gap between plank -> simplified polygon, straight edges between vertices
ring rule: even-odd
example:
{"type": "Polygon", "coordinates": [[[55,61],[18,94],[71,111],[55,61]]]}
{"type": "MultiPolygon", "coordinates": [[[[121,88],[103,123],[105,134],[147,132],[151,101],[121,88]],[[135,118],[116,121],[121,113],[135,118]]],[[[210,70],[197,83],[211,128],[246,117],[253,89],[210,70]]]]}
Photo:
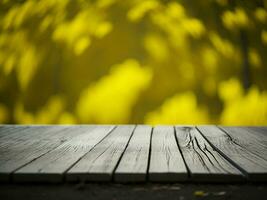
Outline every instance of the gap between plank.
{"type": "MultiPolygon", "coordinates": [[[[64,143],[68,141],[69,140],[60,140],[60,143],[58,145],[44,153],[28,162],[19,167],[14,170],[9,174],[9,178],[10,182],[13,182],[13,178],[14,172],[15,172],[22,168],[38,159],[48,153],[49,153],[54,150],[58,147],[64,143]]],[[[69,128],[67,127],[61,130],[60,131],[60,132],[65,130],[69,128]]]]}
{"type": "MultiPolygon", "coordinates": [[[[249,174],[241,167],[237,164],[230,158],[229,158],[225,155],[225,157],[229,162],[243,173],[248,180],[249,178],[249,174]]],[[[216,126],[218,129],[225,133],[228,137],[232,138],[224,129],[219,126],[216,126]]],[[[223,151],[222,153],[218,148],[218,152],[219,150],[221,154],[224,155],[223,151]]]]}
{"type": "MultiPolygon", "coordinates": [[[[97,143],[87,152],[83,155],[77,160],[66,169],[63,173],[63,178],[62,178],[63,180],[61,181],[65,182],[66,178],[66,172],[67,172],[76,164],[85,156],[91,151],[100,143],[108,136],[118,127],[116,126],[114,126],[101,140],[97,143]]],[[[82,182],[81,180],[80,182],[82,182]]]]}
{"type": "Polygon", "coordinates": [[[120,156],[112,172],[111,179],[112,182],[116,182],[114,180],[114,174],[121,160],[123,155],[127,148],[134,133],[138,125],[135,125],[134,129],[133,130],[129,139],[128,140],[123,152],[120,156]]]}
{"type": "MultiPolygon", "coordinates": [[[[249,177],[247,172],[237,164],[230,158],[224,154],[221,150],[211,143],[205,136],[197,126],[196,128],[200,133],[213,148],[223,157],[230,163],[239,170],[240,170],[243,175],[244,175],[247,180],[248,180],[249,177]]],[[[224,130],[217,126],[214,127],[216,127],[220,130],[224,132],[227,136],[229,136],[228,133],[227,134],[224,130]]]]}
{"type": "Polygon", "coordinates": [[[174,134],[176,143],[178,147],[180,153],[182,157],[184,163],[187,170],[187,175],[190,180],[191,177],[191,172],[186,162],[183,154],[181,149],[179,145],[178,139],[176,133],[177,135],[176,131],[176,127],[174,126],[173,125],[174,130],[174,134]]]}
{"type": "Polygon", "coordinates": [[[154,129],[154,125],[151,129],[150,138],[149,150],[148,157],[148,162],[146,172],[146,176],[145,180],[148,181],[149,179],[149,174],[150,160],[151,156],[152,142],[152,138],[154,129]]]}

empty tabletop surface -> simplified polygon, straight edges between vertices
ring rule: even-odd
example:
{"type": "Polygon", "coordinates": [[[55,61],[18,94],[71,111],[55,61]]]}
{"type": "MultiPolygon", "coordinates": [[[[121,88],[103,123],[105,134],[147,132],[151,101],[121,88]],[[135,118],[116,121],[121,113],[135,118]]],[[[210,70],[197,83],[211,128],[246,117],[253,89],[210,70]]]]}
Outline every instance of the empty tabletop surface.
{"type": "Polygon", "coordinates": [[[123,125],[0,125],[0,182],[75,182],[79,181],[94,182],[167,182],[173,183],[186,182],[220,183],[247,182],[267,182],[267,127],[242,127],[206,125],[202,126],[184,126],[180,125],[174,126],[123,125]]]}

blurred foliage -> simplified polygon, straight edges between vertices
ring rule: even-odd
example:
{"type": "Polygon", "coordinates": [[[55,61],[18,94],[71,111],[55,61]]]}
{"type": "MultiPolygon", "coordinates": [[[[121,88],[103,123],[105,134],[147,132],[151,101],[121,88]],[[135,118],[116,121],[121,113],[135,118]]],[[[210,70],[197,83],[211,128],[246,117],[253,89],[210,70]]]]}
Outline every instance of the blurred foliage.
{"type": "Polygon", "coordinates": [[[210,123],[230,125],[267,125],[267,0],[212,0],[198,1],[174,0],[0,0],[0,123],[35,123],[39,124],[62,123],[136,123],[159,124],[203,124],[210,123]]]}

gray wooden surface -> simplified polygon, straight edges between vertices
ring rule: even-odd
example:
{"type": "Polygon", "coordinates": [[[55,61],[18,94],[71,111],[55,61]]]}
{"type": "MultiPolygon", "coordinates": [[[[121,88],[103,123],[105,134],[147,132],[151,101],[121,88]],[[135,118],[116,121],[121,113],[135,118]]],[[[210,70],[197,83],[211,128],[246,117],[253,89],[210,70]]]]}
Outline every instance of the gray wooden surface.
{"type": "Polygon", "coordinates": [[[174,127],[170,126],[158,126],[153,129],[151,148],[151,157],[149,171],[149,179],[152,181],[166,181],[171,182],[178,181],[182,181],[186,180],[188,176],[185,164],[182,157],[175,139],[174,131],[174,127]]]}
{"type": "Polygon", "coordinates": [[[24,130],[28,128],[30,126],[16,125],[12,125],[14,126],[8,125],[3,125],[5,126],[1,126],[0,129],[0,139],[4,139],[5,137],[9,137],[14,134],[19,133],[20,133],[24,130]]]}
{"type": "Polygon", "coordinates": [[[205,182],[267,181],[267,126],[249,127],[185,126],[157,126],[153,127],[142,125],[120,125],[116,126],[106,125],[47,126],[43,125],[32,126],[28,125],[0,125],[0,181],[25,182],[52,182],[75,181],[104,181],[127,182],[153,181],[164,182],[180,182],[184,181],[205,182]]]}
{"type": "Polygon", "coordinates": [[[209,140],[212,145],[227,159],[235,166],[241,170],[251,181],[267,181],[267,173],[266,142],[266,137],[263,137],[255,133],[253,134],[251,129],[236,127],[225,127],[224,126],[222,130],[215,126],[199,126],[198,129],[202,132],[203,136],[209,140]]]}
{"type": "Polygon", "coordinates": [[[222,129],[234,140],[251,152],[264,159],[265,160],[267,160],[267,134],[265,129],[265,131],[261,128],[256,129],[255,127],[229,127],[219,127],[222,129]]]}
{"type": "Polygon", "coordinates": [[[1,139],[0,146],[0,180],[8,180],[11,173],[27,164],[28,163],[42,156],[51,151],[61,144],[65,142],[72,137],[77,136],[81,134],[87,130],[89,126],[80,126],[82,127],[76,126],[77,127],[67,126],[36,126],[32,127],[29,127],[21,133],[11,134],[10,137],[6,136],[5,140],[1,139]]]}
{"type": "Polygon", "coordinates": [[[196,181],[219,182],[226,182],[241,181],[245,179],[241,172],[229,163],[226,159],[222,157],[216,149],[212,148],[208,142],[203,137],[198,130],[194,127],[186,127],[176,126],[176,133],[179,145],[183,155],[186,163],[189,169],[192,180],[196,181]]]}
{"type": "Polygon", "coordinates": [[[114,129],[114,131],[99,144],[82,158],[82,159],[69,170],[66,175],[67,181],[74,181],[79,180],[86,181],[110,181],[112,177],[113,172],[119,160],[122,155],[131,136],[135,127],[136,126],[130,125],[126,125],[122,126],[119,126],[114,129]]]}
{"type": "Polygon", "coordinates": [[[115,172],[114,177],[115,181],[120,182],[136,182],[145,181],[146,177],[149,159],[149,152],[151,135],[152,127],[149,126],[139,125],[135,130],[133,135],[126,150],[125,151],[121,160],[115,172]]]}
{"type": "Polygon", "coordinates": [[[84,155],[88,152],[106,136],[115,126],[97,126],[95,127],[88,127],[88,129],[80,135],[74,137],[43,156],[37,159],[15,172],[13,176],[13,180],[17,182],[31,182],[35,181],[40,182],[58,182],[62,181],[64,172],[66,171],[84,155]]]}
{"type": "Polygon", "coordinates": [[[2,130],[0,133],[2,137],[1,136],[0,145],[0,181],[7,181],[11,173],[20,167],[26,164],[32,160],[46,153],[54,148],[61,143],[61,140],[55,140],[50,144],[49,138],[44,140],[44,137],[49,135],[47,131],[54,132],[56,135],[58,130],[65,129],[62,127],[41,127],[35,126],[37,127],[30,127],[21,129],[21,131],[16,131],[12,134],[7,135],[5,131],[2,130]]]}

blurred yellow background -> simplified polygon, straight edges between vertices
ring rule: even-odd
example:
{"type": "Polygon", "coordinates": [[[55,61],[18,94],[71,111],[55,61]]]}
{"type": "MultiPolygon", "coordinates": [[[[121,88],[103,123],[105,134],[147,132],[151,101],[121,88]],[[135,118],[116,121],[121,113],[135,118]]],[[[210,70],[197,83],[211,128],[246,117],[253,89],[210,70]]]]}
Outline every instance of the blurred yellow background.
{"type": "Polygon", "coordinates": [[[69,124],[78,123],[115,124],[132,123],[159,124],[213,124],[236,125],[267,125],[267,1],[235,0],[205,0],[195,1],[179,0],[0,0],[0,123],[37,124],[69,124]]]}

